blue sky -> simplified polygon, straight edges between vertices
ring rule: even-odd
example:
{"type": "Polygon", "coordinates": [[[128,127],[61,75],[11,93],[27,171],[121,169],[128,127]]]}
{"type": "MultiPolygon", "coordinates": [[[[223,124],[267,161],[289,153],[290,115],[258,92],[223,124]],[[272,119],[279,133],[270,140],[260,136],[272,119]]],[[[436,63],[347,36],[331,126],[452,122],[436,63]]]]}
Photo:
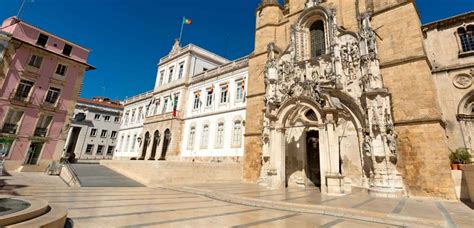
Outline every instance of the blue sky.
{"type": "MultiPolygon", "coordinates": [[[[168,53],[175,39],[179,36],[180,25],[183,15],[193,20],[193,25],[185,27],[183,38],[184,45],[191,42],[230,59],[235,59],[249,54],[253,48],[255,20],[254,11],[260,0],[239,0],[235,1],[199,0],[28,0],[20,17],[30,23],[68,40],[93,50],[88,61],[98,69],[86,73],[82,96],[89,98],[95,96],[107,96],[113,99],[123,99],[153,88],[156,72],[156,66],[160,58],[168,53]]],[[[423,23],[434,21],[461,13],[474,10],[474,0],[418,0],[417,4],[423,23]]],[[[0,18],[5,18],[17,14],[21,0],[0,0],[0,18]]]]}

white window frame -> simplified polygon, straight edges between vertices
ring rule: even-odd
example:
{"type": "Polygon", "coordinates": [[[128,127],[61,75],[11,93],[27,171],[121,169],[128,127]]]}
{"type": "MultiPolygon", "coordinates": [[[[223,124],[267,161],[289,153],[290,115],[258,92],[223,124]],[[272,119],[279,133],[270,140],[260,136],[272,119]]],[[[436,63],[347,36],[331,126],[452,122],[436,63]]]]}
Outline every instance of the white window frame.
{"type": "Polygon", "coordinates": [[[117,137],[118,132],[116,131],[112,131],[111,134],[111,139],[116,139],[117,137]]]}
{"type": "Polygon", "coordinates": [[[208,89],[207,91],[206,89],[206,107],[211,107],[213,105],[214,91],[212,89],[208,89]]]}
{"type": "Polygon", "coordinates": [[[60,63],[58,63],[56,68],[55,73],[56,75],[65,76],[67,72],[68,66],[64,64],[60,63]]]}
{"type": "Polygon", "coordinates": [[[234,122],[232,130],[232,144],[231,142],[232,147],[237,148],[235,147],[240,148],[242,145],[242,138],[243,124],[241,120],[234,121],[234,122]],[[237,128],[238,127],[240,128],[237,128]]]}
{"type": "Polygon", "coordinates": [[[94,116],[94,120],[100,120],[101,115],[99,114],[95,114],[94,116]]]}
{"type": "Polygon", "coordinates": [[[236,95],[235,100],[238,102],[240,102],[244,100],[244,90],[242,89],[243,81],[244,80],[240,80],[236,82],[236,89],[235,87],[236,95]]]}
{"type": "Polygon", "coordinates": [[[30,57],[28,62],[28,66],[35,67],[33,68],[39,69],[41,68],[43,60],[43,57],[35,54],[32,54],[30,57]]]}
{"type": "Polygon", "coordinates": [[[209,126],[211,126],[208,124],[204,124],[202,130],[201,135],[200,148],[202,149],[206,149],[208,148],[209,140],[209,134],[210,130],[209,126]]]}
{"type": "Polygon", "coordinates": [[[187,146],[188,150],[192,150],[194,148],[196,133],[196,127],[192,126],[190,128],[188,140],[188,144],[187,146]]]}
{"type": "Polygon", "coordinates": [[[224,84],[226,85],[221,85],[220,87],[221,91],[220,96],[220,104],[225,104],[229,102],[229,99],[228,84],[224,84]]]}
{"type": "Polygon", "coordinates": [[[201,107],[201,103],[200,94],[199,92],[195,92],[194,95],[193,106],[193,110],[197,110],[201,107]]]}
{"type": "Polygon", "coordinates": [[[108,134],[108,130],[102,130],[101,133],[100,137],[103,138],[107,138],[108,134]]]}
{"type": "Polygon", "coordinates": [[[49,88],[44,99],[44,102],[54,105],[56,105],[60,97],[61,93],[61,89],[54,87],[49,87],[49,88]],[[50,100],[53,99],[54,97],[54,100],[50,100]]]}
{"type": "Polygon", "coordinates": [[[92,155],[94,150],[94,144],[87,144],[86,147],[85,154],[92,155]],[[90,150],[88,153],[89,145],[90,146],[90,150]]]}
{"type": "Polygon", "coordinates": [[[97,133],[98,129],[94,128],[92,128],[89,135],[91,137],[96,137],[97,135],[97,133]]]}
{"type": "Polygon", "coordinates": [[[225,134],[225,126],[224,122],[219,122],[217,125],[216,135],[215,148],[222,148],[224,146],[225,134]]]}
{"type": "Polygon", "coordinates": [[[178,79],[179,79],[183,78],[184,70],[184,62],[180,62],[182,63],[179,63],[178,68],[178,79]]]}

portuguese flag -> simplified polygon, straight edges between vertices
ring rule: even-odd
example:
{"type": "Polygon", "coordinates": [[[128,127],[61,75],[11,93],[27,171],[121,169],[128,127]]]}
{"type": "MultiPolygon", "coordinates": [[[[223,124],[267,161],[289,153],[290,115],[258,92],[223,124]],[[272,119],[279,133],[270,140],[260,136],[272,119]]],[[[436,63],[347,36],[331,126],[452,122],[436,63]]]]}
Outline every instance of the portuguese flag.
{"type": "Polygon", "coordinates": [[[191,25],[192,24],[192,20],[184,17],[183,20],[183,24],[187,25],[191,25]]]}

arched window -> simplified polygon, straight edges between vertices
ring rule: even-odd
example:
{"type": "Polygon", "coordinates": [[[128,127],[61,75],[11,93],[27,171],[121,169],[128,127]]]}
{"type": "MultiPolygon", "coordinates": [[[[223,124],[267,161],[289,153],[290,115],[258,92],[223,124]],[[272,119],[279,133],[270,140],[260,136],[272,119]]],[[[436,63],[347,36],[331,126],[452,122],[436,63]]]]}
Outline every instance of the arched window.
{"type": "Polygon", "coordinates": [[[465,52],[474,51],[474,25],[470,25],[466,27],[462,27],[457,30],[457,32],[459,36],[461,44],[462,52],[465,52]]]}
{"type": "Polygon", "coordinates": [[[311,53],[311,58],[316,58],[324,54],[325,54],[326,45],[325,42],[325,32],[324,25],[323,21],[316,21],[311,25],[310,30],[311,53]]]}
{"type": "Polygon", "coordinates": [[[188,149],[190,150],[194,149],[194,144],[196,131],[195,127],[191,127],[189,133],[188,145],[188,149]]]}
{"type": "Polygon", "coordinates": [[[238,121],[235,121],[234,124],[232,134],[232,147],[240,147],[242,143],[242,123],[239,119],[238,121]]]}

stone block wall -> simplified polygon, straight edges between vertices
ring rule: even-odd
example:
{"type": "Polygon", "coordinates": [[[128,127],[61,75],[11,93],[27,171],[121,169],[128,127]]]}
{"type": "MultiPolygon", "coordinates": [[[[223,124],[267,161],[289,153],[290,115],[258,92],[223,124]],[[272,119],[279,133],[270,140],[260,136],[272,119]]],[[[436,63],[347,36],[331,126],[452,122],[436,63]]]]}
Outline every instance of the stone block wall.
{"type": "Polygon", "coordinates": [[[173,184],[205,183],[226,182],[233,181],[240,182],[242,175],[242,164],[233,163],[183,162],[157,161],[101,161],[101,164],[128,177],[137,181],[149,187],[155,187],[160,185],[173,184]]]}

